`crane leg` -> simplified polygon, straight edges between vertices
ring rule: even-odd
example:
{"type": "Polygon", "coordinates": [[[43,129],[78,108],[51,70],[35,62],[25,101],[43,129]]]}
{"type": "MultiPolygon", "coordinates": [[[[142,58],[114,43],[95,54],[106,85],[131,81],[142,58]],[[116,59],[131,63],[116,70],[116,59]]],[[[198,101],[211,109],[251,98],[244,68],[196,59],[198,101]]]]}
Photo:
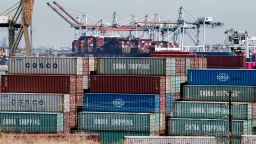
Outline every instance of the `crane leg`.
{"type": "Polygon", "coordinates": [[[25,46],[26,56],[30,56],[31,54],[31,47],[30,43],[28,30],[28,26],[23,26],[24,38],[25,42],[25,46]]]}

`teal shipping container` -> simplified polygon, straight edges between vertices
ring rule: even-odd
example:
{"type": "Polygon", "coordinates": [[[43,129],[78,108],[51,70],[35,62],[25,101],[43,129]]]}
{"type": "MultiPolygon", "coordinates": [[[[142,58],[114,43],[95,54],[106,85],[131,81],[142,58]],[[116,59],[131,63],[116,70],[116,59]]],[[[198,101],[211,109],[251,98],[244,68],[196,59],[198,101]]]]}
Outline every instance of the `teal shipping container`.
{"type": "Polygon", "coordinates": [[[182,98],[183,100],[192,101],[211,101],[228,102],[228,91],[230,91],[232,92],[231,96],[231,100],[234,102],[255,102],[255,99],[256,87],[248,86],[239,86],[219,85],[185,85],[183,88],[183,94],[182,98]]]}
{"type": "Polygon", "coordinates": [[[158,113],[124,113],[104,112],[80,112],[78,116],[78,128],[81,130],[102,130],[121,131],[125,131],[144,132],[155,132],[160,130],[160,114],[158,113]]]}
{"type": "MultiPolygon", "coordinates": [[[[227,136],[229,132],[229,122],[228,120],[220,119],[197,119],[177,118],[170,118],[168,123],[169,125],[168,134],[171,136],[203,136],[201,135],[208,136],[227,136]]],[[[235,136],[240,136],[243,134],[252,134],[252,122],[251,120],[247,121],[237,120],[233,120],[232,123],[232,134],[235,136]]]]}
{"type": "MultiPolygon", "coordinates": [[[[193,118],[212,119],[228,119],[229,111],[229,104],[226,102],[209,102],[191,101],[175,101],[173,105],[174,105],[174,117],[179,118],[193,118]]],[[[232,107],[231,115],[232,113],[232,118],[238,120],[245,120],[252,119],[253,105],[252,103],[232,103],[231,109],[232,107]]]]}
{"type": "Polygon", "coordinates": [[[63,132],[63,114],[61,113],[54,113],[34,112],[0,112],[0,119],[1,131],[6,132],[16,132],[35,133],[54,133],[63,132]]]}

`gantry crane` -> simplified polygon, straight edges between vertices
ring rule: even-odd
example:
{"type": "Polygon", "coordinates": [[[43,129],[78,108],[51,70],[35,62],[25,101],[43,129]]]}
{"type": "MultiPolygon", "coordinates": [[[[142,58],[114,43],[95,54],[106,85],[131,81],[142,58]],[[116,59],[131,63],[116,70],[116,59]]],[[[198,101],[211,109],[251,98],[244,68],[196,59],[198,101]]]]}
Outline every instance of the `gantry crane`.
{"type": "Polygon", "coordinates": [[[31,54],[31,46],[29,36],[28,28],[31,24],[32,9],[33,9],[34,0],[21,0],[18,4],[15,14],[11,20],[9,22],[9,26],[8,24],[9,30],[9,46],[10,50],[9,51],[9,55],[12,56],[17,55],[17,51],[18,45],[19,44],[22,37],[24,34],[25,46],[25,55],[30,56],[31,54]],[[17,24],[17,22],[20,17],[21,19],[21,24],[17,24]],[[15,35],[15,28],[18,28],[18,32],[16,36],[15,35]]]}

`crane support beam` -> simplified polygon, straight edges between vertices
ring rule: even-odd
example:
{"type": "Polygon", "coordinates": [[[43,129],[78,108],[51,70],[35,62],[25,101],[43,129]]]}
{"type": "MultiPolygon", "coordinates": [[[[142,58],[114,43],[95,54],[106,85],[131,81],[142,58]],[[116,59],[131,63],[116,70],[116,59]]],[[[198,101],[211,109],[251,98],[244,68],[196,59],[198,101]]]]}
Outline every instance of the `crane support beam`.
{"type": "Polygon", "coordinates": [[[53,10],[67,22],[71,25],[71,27],[79,28],[80,27],[76,25],[69,20],[62,14],[54,7],[48,2],[47,5],[53,10]]]}
{"type": "Polygon", "coordinates": [[[61,5],[54,1],[53,3],[58,7],[59,7],[60,11],[61,10],[71,19],[78,25],[81,23],[79,22],[66,11],[61,5]]]}

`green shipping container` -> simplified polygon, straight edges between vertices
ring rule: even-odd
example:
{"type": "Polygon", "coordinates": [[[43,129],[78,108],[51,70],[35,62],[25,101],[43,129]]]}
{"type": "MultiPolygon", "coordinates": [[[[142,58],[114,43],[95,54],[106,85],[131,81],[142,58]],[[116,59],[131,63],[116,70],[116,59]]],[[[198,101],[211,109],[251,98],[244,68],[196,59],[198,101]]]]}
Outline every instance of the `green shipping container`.
{"type": "Polygon", "coordinates": [[[198,85],[185,85],[184,87],[183,100],[194,101],[213,101],[228,102],[228,92],[229,90],[232,92],[231,99],[234,102],[255,102],[255,99],[256,87],[246,86],[220,86],[210,85],[206,86],[198,85]]]}
{"type": "Polygon", "coordinates": [[[63,132],[63,114],[61,113],[53,113],[35,112],[0,112],[0,131],[13,132],[18,132],[39,133],[52,133],[63,132]]]}
{"type": "Polygon", "coordinates": [[[160,130],[160,117],[159,113],[124,113],[104,112],[80,112],[78,116],[78,128],[81,130],[101,130],[122,131],[127,131],[146,132],[155,132],[160,130]]]}
{"type": "MultiPolygon", "coordinates": [[[[174,104],[174,117],[179,118],[194,118],[213,119],[228,119],[229,110],[229,106],[227,102],[207,102],[187,101],[175,101],[174,104]]],[[[232,118],[238,120],[243,120],[252,119],[252,104],[248,103],[232,103],[232,107],[231,105],[232,110],[231,115],[232,113],[232,118]]]]}
{"type": "MultiPolygon", "coordinates": [[[[196,119],[176,118],[170,118],[169,121],[169,125],[168,134],[172,136],[203,136],[201,135],[208,136],[227,136],[229,132],[229,124],[228,120],[218,119],[196,119]]],[[[252,121],[233,120],[232,123],[232,131],[234,136],[240,136],[243,134],[252,134],[252,121]]]]}
{"type": "Polygon", "coordinates": [[[117,131],[119,132],[113,131],[85,131],[85,133],[92,134],[99,134],[100,139],[100,143],[103,144],[113,144],[122,143],[124,139],[124,136],[155,136],[155,134],[154,133],[140,132],[129,132],[117,131]]]}

